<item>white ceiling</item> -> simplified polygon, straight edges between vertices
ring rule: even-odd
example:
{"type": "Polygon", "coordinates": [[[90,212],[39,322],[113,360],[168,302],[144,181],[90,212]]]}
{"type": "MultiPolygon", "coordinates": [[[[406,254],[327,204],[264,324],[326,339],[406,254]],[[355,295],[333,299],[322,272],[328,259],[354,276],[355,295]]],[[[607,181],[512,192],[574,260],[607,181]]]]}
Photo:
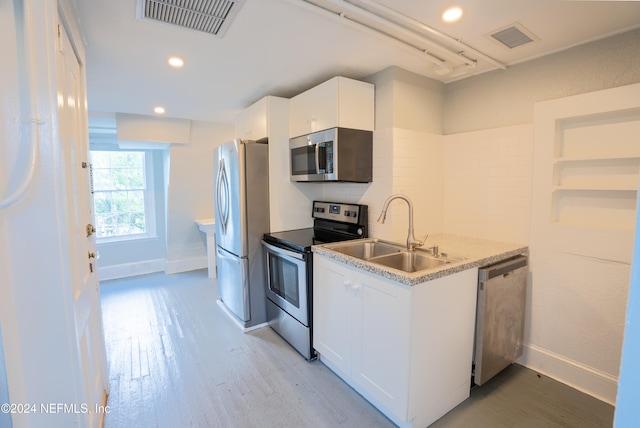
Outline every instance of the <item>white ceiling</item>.
{"type": "MultiPolygon", "coordinates": [[[[434,63],[418,50],[365,29],[316,7],[303,0],[247,0],[223,38],[163,23],[136,19],[136,0],[77,0],[77,10],[86,42],[87,77],[89,110],[94,118],[114,112],[153,115],[153,106],[164,105],[167,117],[212,121],[232,121],[237,112],[266,95],[290,97],[336,75],[360,79],[394,65],[427,77],[447,82],[500,68],[472,50],[447,43],[446,48],[477,60],[477,65],[461,75],[452,77],[452,73],[440,75],[434,71],[434,63]],[[186,63],[182,69],[173,69],[166,64],[169,56],[181,56],[186,63]]],[[[640,27],[640,1],[503,0],[349,0],[381,4],[439,31],[508,67],[514,64],[614,34],[640,27]],[[488,37],[491,33],[516,23],[522,25],[540,40],[510,50],[488,37]],[[465,10],[460,22],[447,24],[439,19],[445,8],[455,3],[465,10]]],[[[434,36],[423,35],[410,41],[413,45],[451,63],[458,70],[464,66],[459,55],[451,56],[424,38],[434,36]]],[[[331,4],[341,0],[312,0],[336,11],[345,9],[347,17],[355,15],[350,4],[340,8],[331,4]]]]}

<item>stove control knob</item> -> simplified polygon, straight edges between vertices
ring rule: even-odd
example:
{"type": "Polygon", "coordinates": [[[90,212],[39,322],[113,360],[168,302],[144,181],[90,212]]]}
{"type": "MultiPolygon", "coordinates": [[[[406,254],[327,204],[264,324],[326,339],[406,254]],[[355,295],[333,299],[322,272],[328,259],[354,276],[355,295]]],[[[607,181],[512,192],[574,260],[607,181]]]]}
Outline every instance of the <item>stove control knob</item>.
{"type": "Polygon", "coordinates": [[[348,217],[351,215],[350,210],[349,212],[348,210],[344,212],[344,215],[348,217]]]}
{"type": "Polygon", "coordinates": [[[357,234],[360,236],[362,236],[364,232],[362,228],[358,228],[357,230],[357,234]]]}

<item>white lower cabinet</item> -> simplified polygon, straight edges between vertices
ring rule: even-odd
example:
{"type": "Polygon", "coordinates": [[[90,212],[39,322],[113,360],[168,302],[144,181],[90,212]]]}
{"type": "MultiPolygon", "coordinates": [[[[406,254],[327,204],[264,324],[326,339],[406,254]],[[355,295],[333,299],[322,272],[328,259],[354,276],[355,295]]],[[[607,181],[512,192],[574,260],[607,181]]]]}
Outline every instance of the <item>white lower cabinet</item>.
{"type": "Polygon", "coordinates": [[[318,263],[314,265],[314,283],[319,285],[314,288],[314,346],[321,355],[322,362],[331,363],[337,370],[350,377],[362,388],[383,405],[394,412],[401,412],[407,401],[409,364],[408,354],[397,351],[409,347],[409,321],[407,314],[410,308],[410,287],[397,284],[392,284],[368,274],[364,274],[318,256],[318,263]]]}
{"type": "Polygon", "coordinates": [[[477,269],[472,269],[413,286],[404,285],[354,268],[321,255],[314,254],[314,346],[324,363],[399,426],[427,426],[469,396],[475,316],[477,269]]]}

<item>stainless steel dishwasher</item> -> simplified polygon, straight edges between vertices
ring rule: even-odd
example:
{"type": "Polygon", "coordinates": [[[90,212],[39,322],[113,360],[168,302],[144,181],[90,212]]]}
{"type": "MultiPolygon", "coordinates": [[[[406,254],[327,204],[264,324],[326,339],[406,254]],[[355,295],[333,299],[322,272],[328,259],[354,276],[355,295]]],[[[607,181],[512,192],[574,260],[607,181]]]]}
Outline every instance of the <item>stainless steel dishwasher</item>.
{"type": "Polygon", "coordinates": [[[528,261],[526,256],[520,255],[479,269],[478,293],[476,317],[476,332],[475,339],[473,376],[475,385],[482,385],[513,362],[522,355],[522,343],[524,332],[524,323],[528,261]]]}

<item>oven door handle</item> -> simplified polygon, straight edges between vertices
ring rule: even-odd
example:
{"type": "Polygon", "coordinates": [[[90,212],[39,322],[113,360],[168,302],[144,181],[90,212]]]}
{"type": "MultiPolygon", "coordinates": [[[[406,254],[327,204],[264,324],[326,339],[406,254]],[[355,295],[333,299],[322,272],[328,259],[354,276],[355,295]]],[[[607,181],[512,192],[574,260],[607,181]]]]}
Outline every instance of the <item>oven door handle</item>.
{"type": "Polygon", "coordinates": [[[265,248],[272,253],[283,254],[286,256],[300,260],[304,260],[304,254],[295,252],[279,247],[270,244],[263,240],[262,239],[262,243],[265,248]]]}

